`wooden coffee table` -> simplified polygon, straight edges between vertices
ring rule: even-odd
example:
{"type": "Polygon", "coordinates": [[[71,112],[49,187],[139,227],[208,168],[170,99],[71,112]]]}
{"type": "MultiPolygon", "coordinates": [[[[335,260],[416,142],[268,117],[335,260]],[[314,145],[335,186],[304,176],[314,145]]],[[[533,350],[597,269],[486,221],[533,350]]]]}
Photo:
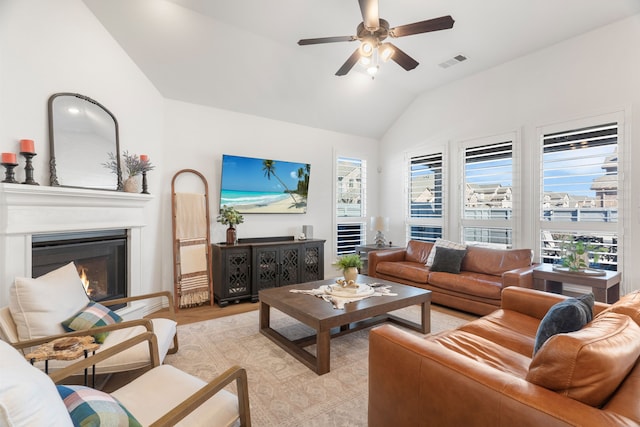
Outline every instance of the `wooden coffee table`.
{"type": "Polygon", "coordinates": [[[430,313],[431,291],[361,275],[356,282],[368,284],[374,283],[391,286],[390,291],[398,296],[373,296],[362,300],[346,303],[344,309],[334,309],[331,303],[312,295],[290,292],[291,289],[309,290],[335,283],[335,279],[319,281],[267,289],[259,291],[260,309],[260,332],[318,374],[322,375],[330,371],[330,339],[386,321],[390,321],[426,334],[430,332],[430,313]],[[270,308],[274,308],[316,330],[316,334],[301,339],[291,340],[270,327],[270,308]],[[421,321],[420,325],[388,313],[389,312],[417,304],[421,304],[421,321]],[[316,343],[316,356],[303,348],[316,343]]]}

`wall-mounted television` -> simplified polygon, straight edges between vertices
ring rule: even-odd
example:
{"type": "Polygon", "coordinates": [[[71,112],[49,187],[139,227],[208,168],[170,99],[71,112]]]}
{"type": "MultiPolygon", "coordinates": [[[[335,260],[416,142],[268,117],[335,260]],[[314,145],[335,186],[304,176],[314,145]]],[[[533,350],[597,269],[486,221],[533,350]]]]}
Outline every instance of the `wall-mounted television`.
{"type": "Polygon", "coordinates": [[[310,164],[268,159],[246,157],[222,154],[220,206],[232,206],[242,214],[257,213],[306,213],[310,171],[310,164]]]}

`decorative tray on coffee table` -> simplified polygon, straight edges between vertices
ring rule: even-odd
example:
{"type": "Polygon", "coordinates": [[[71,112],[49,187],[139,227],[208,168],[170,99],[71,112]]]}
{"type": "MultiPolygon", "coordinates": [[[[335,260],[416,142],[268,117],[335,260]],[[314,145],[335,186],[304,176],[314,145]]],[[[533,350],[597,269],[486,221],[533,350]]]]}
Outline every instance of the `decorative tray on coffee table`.
{"type": "Polygon", "coordinates": [[[357,287],[345,287],[341,285],[336,283],[337,284],[328,285],[325,291],[328,295],[345,298],[358,298],[362,297],[369,296],[375,293],[375,289],[370,286],[366,284],[357,284],[357,287]]]}

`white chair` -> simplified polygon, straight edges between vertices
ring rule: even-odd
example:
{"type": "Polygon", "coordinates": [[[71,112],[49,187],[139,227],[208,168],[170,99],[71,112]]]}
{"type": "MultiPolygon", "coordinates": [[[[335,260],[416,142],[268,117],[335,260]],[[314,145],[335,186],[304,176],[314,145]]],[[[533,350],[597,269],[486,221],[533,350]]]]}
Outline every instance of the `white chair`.
{"type": "MultiPolygon", "coordinates": [[[[150,354],[148,346],[142,343],[101,362],[96,365],[96,375],[135,370],[149,366],[155,356],[161,364],[167,354],[175,353],[178,349],[177,327],[172,296],[168,291],[124,298],[101,303],[105,306],[132,302],[152,298],[165,298],[168,305],[168,318],[142,319],[127,321],[85,331],[65,332],[62,322],[85,308],[90,301],[86,294],[74,264],[71,263],[38,278],[17,278],[10,289],[10,305],[0,309],[0,338],[19,349],[27,349],[63,337],[93,335],[108,331],[109,335],[96,353],[100,353],[134,336],[146,331],[155,333],[158,342],[157,355],[150,354]]],[[[74,362],[53,360],[48,363],[52,372],[74,362]]]]}
{"type": "Polygon", "coordinates": [[[83,386],[77,394],[66,403],[55,386],[69,377],[121,351],[140,345],[153,347],[157,354],[157,337],[149,331],[127,340],[100,353],[77,362],[48,376],[28,363],[22,354],[8,344],[0,341],[0,408],[0,425],[31,426],[53,425],[58,426],[72,426],[72,416],[76,423],[79,417],[100,416],[101,425],[122,425],[123,406],[142,426],[201,426],[216,427],[221,426],[251,426],[246,370],[238,367],[231,368],[209,383],[203,381],[169,365],[159,365],[157,358],[152,358],[152,369],[148,371],[109,395],[83,386]],[[222,388],[235,381],[238,397],[222,388]],[[83,407],[80,415],[73,410],[81,405],[94,407],[98,415],[83,407]],[[119,416],[120,422],[113,420],[119,416]]]}

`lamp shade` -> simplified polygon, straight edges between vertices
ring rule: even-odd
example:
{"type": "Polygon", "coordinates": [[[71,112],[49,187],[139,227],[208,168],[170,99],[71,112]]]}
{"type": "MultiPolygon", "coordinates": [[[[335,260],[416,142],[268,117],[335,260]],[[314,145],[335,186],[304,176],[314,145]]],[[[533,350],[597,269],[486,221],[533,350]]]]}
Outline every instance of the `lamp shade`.
{"type": "Polygon", "coordinates": [[[375,217],[371,217],[370,222],[370,229],[374,231],[388,231],[389,227],[389,218],[387,217],[377,216],[375,217]]]}

